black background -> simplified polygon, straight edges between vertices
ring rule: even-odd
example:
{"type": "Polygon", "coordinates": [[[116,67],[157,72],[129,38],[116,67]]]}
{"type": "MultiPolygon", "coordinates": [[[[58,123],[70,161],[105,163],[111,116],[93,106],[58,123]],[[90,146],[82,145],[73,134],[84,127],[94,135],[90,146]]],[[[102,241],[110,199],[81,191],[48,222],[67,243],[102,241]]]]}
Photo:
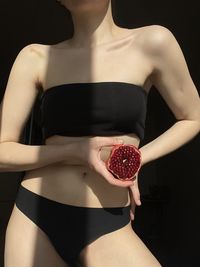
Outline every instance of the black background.
{"type": "MultiPolygon", "coordinates": [[[[136,210],[136,218],[133,224],[134,229],[159,260],[164,267],[200,267],[199,252],[200,235],[199,230],[200,221],[199,210],[199,189],[200,185],[199,152],[199,136],[196,136],[191,142],[170,154],[144,166],[139,179],[143,205],[136,210]]],[[[3,96],[10,69],[17,54],[26,45],[32,43],[42,43],[51,44],[69,38],[73,32],[73,26],[70,20],[70,15],[53,0],[41,0],[28,1],[22,0],[12,1],[0,0],[0,24],[1,30],[0,53],[0,71],[1,75],[0,84],[0,100],[3,96]]],[[[198,89],[200,84],[200,54],[199,16],[198,1],[191,0],[186,2],[180,1],[132,1],[124,0],[115,2],[113,13],[116,24],[122,27],[132,28],[155,24],[165,26],[173,32],[183,51],[193,80],[198,89]]],[[[142,145],[155,138],[172,125],[175,121],[173,115],[156,90],[152,88],[148,100],[148,110],[146,122],[146,132],[142,145]]],[[[0,266],[3,266],[3,254],[5,230],[11,212],[22,173],[0,173],[0,221],[1,259],[0,266]]],[[[29,119],[24,132],[24,143],[39,143],[38,129],[33,120],[32,125],[29,119]]],[[[32,111],[33,118],[35,113],[32,111]]]]}

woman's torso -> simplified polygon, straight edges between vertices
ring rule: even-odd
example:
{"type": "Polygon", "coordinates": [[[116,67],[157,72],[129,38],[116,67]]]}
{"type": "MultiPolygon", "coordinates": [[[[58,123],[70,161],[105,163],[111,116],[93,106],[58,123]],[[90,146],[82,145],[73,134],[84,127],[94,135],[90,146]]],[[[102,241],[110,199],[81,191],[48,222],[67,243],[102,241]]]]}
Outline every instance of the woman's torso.
{"type": "MultiPolygon", "coordinates": [[[[78,48],[71,48],[68,41],[63,42],[59,44],[50,46],[38,45],[38,49],[41,56],[40,80],[44,91],[56,85],[80,82],[116,81],[123,82],[127,82],[141,86],[141,90],[149,91],[151,86],[150,82],[148,78],[152,71],[152,67],[142,48],[146,27],[131,30],[124,29],[124,38],[111,44],[106,44],[96,48],[90,48],[86,49],[78,48]]],[[[49,165],[36,169],[26,171],[21,185],[38,194],[59,202],[76,206],[99,207],[110,207],[127,206],[130,202],[127,188],[123,188],[111,185],[102,177],[93,170],[86,166],[80,165],[71,165],[61,162],[49,165]]],[[[45,140],[45,144],[64,144],[80,140],[88,136],[73,137],[55,135],[45,140]]],[[[115,137],[123,139],[125,144],[132,144],[138,147],[140,141],[138,136],[134,133],[115,137]]],[[[101,155],[102,160],[106,160],[110,153],[111,147],[102,148],[101,155]]]]}

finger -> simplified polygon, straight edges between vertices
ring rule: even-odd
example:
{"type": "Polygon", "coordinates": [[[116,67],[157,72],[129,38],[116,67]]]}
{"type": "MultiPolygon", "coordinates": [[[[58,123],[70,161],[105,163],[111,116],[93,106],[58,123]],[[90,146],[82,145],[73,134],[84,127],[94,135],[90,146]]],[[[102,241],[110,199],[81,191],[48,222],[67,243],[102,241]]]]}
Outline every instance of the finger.
{"type": "Polygon", "coordinates": [[[115,178],[110,171],[109,172],[104,161],[102,161],[100,155],[100,150],[97,154],[97,157],[96,166],[99,166],[99,168],[97,167],[99,172],[105,177],[107,181],[113,185],[119,186],[122,187],[128,187],[134,184],[134,178],[133,180],[125,181],[115,178]]]}
{"type": "Polygon", "coordinates": [[[129,192],[129,193],[131,204],[132,207],[135,208],[136,204],[134,197],[134,194],[132,190],[131,189],[132,186],[131,186],[128,188],[129,192]]]}
{"type": "Polygon", "coordinates": [[[137,205],[141,205],[140,193],[138,183],[138,179],[136,179],[134,187],[136,188],[134,188],[135,194],[135,200],[137,205]]]}
{"type": "Polygon", "coordinates": [[[135,214],[135,209],[136,205],[135,201],[133,197],[133,194],[129,186],[128,190],[129,188],[129,193],[131,204],[130,202],[131,206],[130,213],[131,220],[134,220],[135,214]]]}
{"type": "Polygon", "coordinates": [[[133,221],[135,217],[134,213],[132,209],[130,209],[130,217],[132,221],[133,221]]]}
{"type": "Polygon", "coordinates": [[[134,185],[130,186],[130,194],[134,200],[136,204],[136,205],[140,206],[141,204],[140,195],[140,191],[139,191],[137,179],[136,179],[134,183],[134,185]]]}
{"type": "Polygon", "coordinates": [[[133,181],[123,181],[114,177],[106,168],[104,163],[102,163],[102,166],[101,171],[102,175],[106,178],[109,183],[116,186],[124,187],[128,187],[132,185],[133,185],[133,181]]]}
{"type": "Polygon", "coordinates": [[[95,170],[99,173],[111,184],[115,186],[124,187],[128,187],[134,184],[134,181],[130,180],[131,181],[122,181],[118,179],[115,178],[107,169],[105,163],[97,158],[93,158],[93,162],[95,170]]]}
{"type": "Polygon", "coordinates": [[[131,220],[134,220],[135,216],[135,206],[132,206],[130,210],[130,214],[131,220]]]}

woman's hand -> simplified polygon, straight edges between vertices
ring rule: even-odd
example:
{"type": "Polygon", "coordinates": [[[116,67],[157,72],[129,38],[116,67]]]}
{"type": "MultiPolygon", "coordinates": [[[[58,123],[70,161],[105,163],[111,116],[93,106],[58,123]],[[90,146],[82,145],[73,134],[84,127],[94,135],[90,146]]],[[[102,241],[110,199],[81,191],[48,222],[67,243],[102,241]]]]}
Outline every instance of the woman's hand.
{"type": "Polygon", "coordinates": [[[129,185],[128,191],[129,189],[129,194],[130,198],[131,206],[130,214],[131,220],[134,220],[135,214],[135,209],[136,205],[140,206],[141,204],[140,197],[140,193],[138,185],[138,172],[136,175],[136,179],[134,180],[134,184],[130,186],[129,185]]]}
{"type": "MultiPolygon", "coordinates": [[[[141,206],[140,193],[138,185],[138,176],[139,172],[137,172],[135,176],[137,178],[134,180],[134,184],[132,185],[128,188],[129,192],[130,201],[131,203],[131,207],[130,214],[131,220],[134,220],[135,216],[135,211],[136,205],[139,206],[141,206]]],[[[144,152],[140,147],[141,157],[141,165],[140,170],[144,164],[145,166],[145,156],[144,152]]]]}
{"type": "Polygon", "coordinates": [[[101,137],[97,136],[99,137],[93,137],[84,139],[77,142],[77,156],[87,165],[93,170],[100,174],[101,176],[107,180],[107,182],[115,186],[124,187],[134,186],[134,182],[133,180],[129,181],[122,181],[118,179],[117,179],[108,171],[105,163],[101,158],[100,154],[103,147],[107,147],[119,144],[123,144],[123,140],[111,137],[101,137]]]}

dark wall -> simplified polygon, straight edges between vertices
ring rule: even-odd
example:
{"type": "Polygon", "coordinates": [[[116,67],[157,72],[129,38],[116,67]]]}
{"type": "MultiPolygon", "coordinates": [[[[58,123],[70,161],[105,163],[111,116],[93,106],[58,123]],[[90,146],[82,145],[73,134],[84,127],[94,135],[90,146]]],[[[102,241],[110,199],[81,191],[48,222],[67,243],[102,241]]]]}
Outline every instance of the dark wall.
{"type": "MultiPolygon", "coordinates": [[[[143,205],[136,212],[136,219],[133,226],[136,231],[165,267],[183,267],[188,266],[195,267],[199,266],[198,247],[200,236],[198,228],[200,224],[200,219],[198,214],[199,206],[198,196],[200,183],[199,179],[200,173],[198,162],[199,135],[182,148],[145,166],[141,172],[140,179],[140,187],[143,205]]],[[[20,0],[11,2],[4,0],[0,1],[0,19],[1,31],[0,54],[0,71],[1,75],[0,86],[0,99],[2,99],[10,69],[17,54],[21,48],[30,43],[54,43],[70,37],[73,32],[69,14],[57,4],[55,0],[31,1],[20,0]]],[[[159,24],[168,28],[173,32],[183,51],[192,77],[198,88],[200,84],[199,72],[200,68],[200,39],[198,27],[199,21],[198,2],[193,0],[188,3],[181,1],[143,1],[114,1],[114,17],[117,24],[123,27],[133,28],[153,24],[159,24]]],[[[169,109],[156,90],[152,88],[148,101],[148,111],[146,124],[145,144],[156,137],[172,125],[175,121],[169,109]]],[[[0,173],[0,260],[0,266],[3,266],[3,253],[5,230],[13,205],[18,187],[23,173],[0,173]]],[[[33,125],[30,118],[24,130],[23,143],[29,143],[38,142],[37,127],[34,123],[35,106],[32,113],[33,125]],[[29,131],[32,124],[32,132],[29,131]]]]}

